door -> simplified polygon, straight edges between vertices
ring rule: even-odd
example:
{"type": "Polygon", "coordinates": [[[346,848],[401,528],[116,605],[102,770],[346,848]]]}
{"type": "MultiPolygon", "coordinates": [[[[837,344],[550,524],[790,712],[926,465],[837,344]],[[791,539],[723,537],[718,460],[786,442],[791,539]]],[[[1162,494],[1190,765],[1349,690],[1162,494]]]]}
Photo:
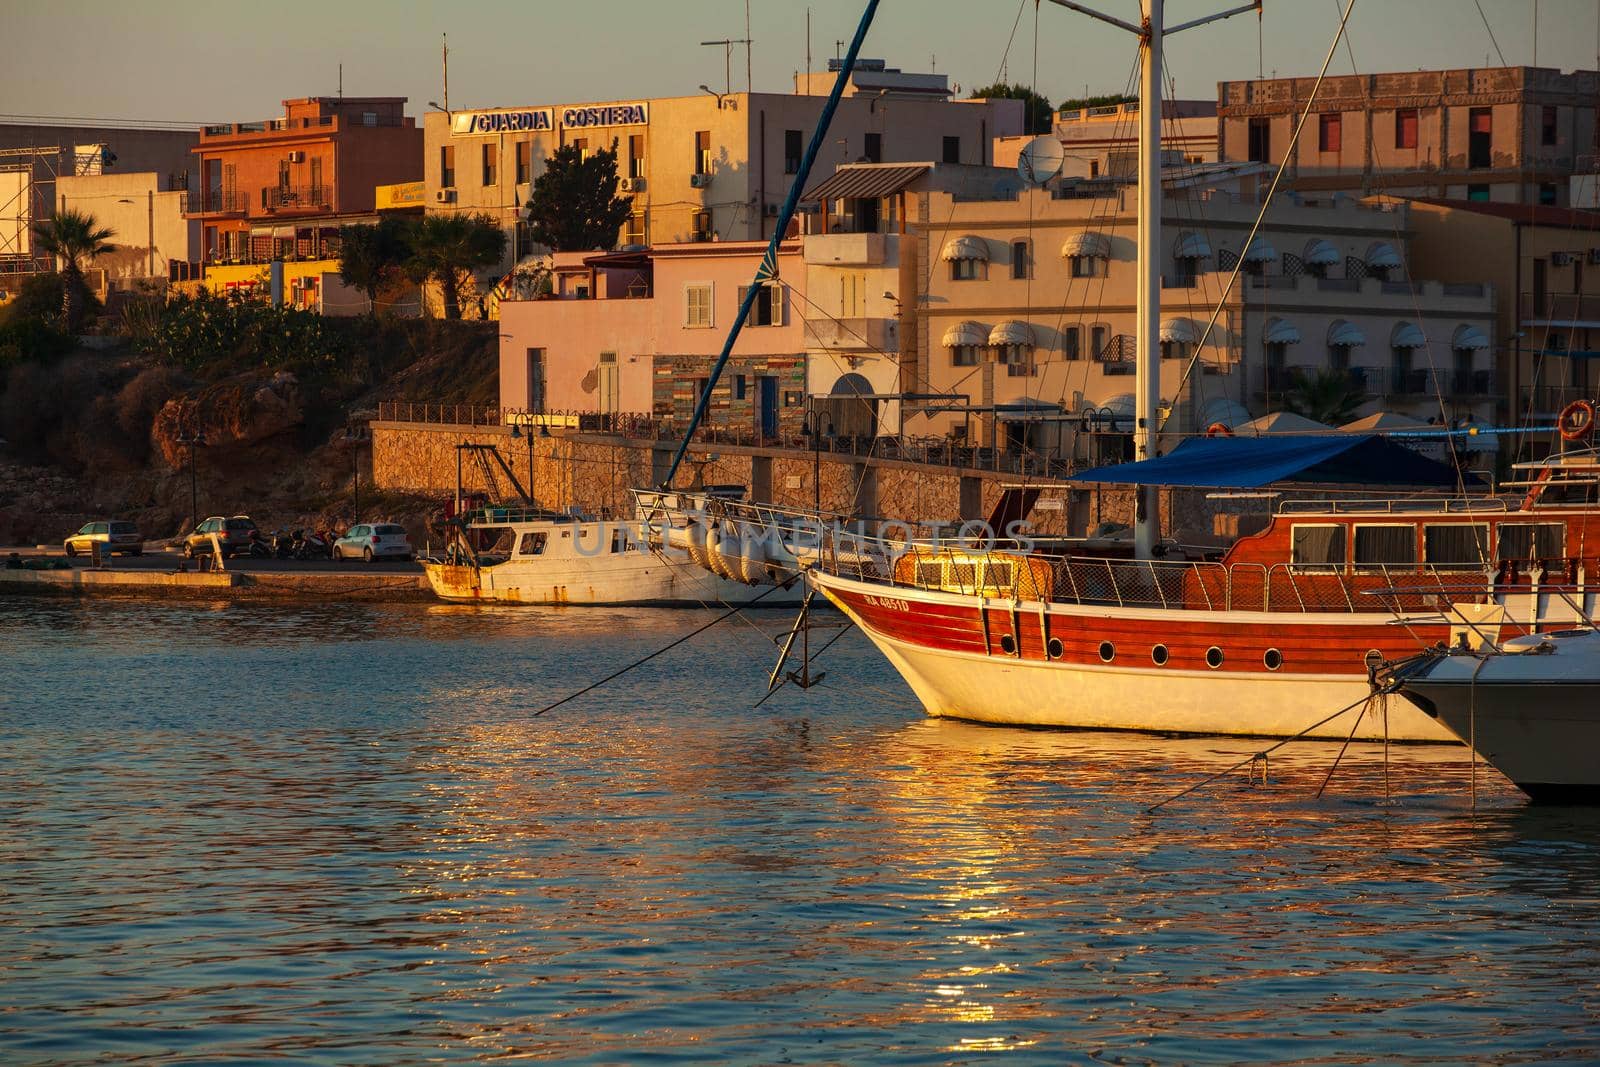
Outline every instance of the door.
{"type": "Polygon", "coordinates": [[[776,377],[761,375],[758,379],[759,387],[759,428],[763,438],[769,439],[778,437],[778,381],[776,377]]]}
{"type": "Polygon", "coordinates": [[[619,373],[616,352],[602,352],[599,357],[597,388],[597,399],[599,411],[604,414],[615,414],[618,410],[618,399],[619,373]]]}

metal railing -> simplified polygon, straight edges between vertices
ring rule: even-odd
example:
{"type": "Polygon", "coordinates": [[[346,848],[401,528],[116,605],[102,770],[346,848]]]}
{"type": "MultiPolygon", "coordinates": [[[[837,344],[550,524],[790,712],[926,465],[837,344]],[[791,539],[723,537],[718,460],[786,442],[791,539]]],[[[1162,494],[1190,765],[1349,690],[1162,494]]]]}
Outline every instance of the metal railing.
{"type": "Polygon", "coordinates": [[[1600,295],[1594,294],[1559,293],[1535,293],[1525,292],[1520,294],[1519,305],[1519,322],[1547,321],[1557,324],[1576,321],[1590,321],[1600,319],[1600,295]]]}
{"type": "Polygon", "coordinates": [[[234,213],[242,213],[248,210],[250,197],[236,190],[209,189],[199,193],[190,193],[186,210],[191,214],[234,213]]]}
{"type": "Polygon", "coordinates": [[[261,201],[264,211],[317,211],[326,209],[333,200],[333,187],[328,184],[286,187],[278,186],[262,187],[261,201]]]}
{"type": "Polygon", "coordinates": [[[446,425],[489,426],[504,426],[503,410],[496,405],[418,402],[392,400],[378,402],[377,420],[446,425]]]}

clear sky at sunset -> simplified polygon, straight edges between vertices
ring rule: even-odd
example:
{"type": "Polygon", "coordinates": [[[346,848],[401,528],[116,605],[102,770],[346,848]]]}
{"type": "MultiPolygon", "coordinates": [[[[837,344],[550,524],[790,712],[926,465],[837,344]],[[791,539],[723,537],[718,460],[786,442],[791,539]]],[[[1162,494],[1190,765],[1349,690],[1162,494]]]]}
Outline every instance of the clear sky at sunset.
{"type": "MultiPolygon", "coordinates": [[[[407,95],[412,113],[441,98],[440,34],[449,34],[452,108],[678,95],[724,84],[724,51],[700,41],[745,36],[745,0],[537,0],[436,3],[419,0],[275,0],[269,3],[113,3],[106,0],[0,1],[8,47],[0,72],[0,114],[202,122],[251,119],[278,113],[282,98],[336,93],[341,62],[346,95],[407,95]]],[[[1010,81],[1037,84],[1054,101],[1078,94],[1118,91],[1126,85],[1134,56],[1131,37],[1046,1],[1038,6],[1037,61],[1032,0],[884,0],[863,54],[918,72],[933,64],[966,90],[993,81],[1003,66],[1010,81]]],[[[1268,0],[1259,40],[1255,16],[1243,15],[1172,39],[1167,69],[1181,97],[1214,97],[1218,79],[1316,72],[1337,23],[1338,0],[1268,0]]],[[[1355,66],[1363,72],[1500,64],[1474,0],[1358,0],[1349,37],[1355,66]]],[[[806,59],[805,0],[750,0],[755,89],[787,92],[806,59]]],[[[1600,38],[1596,0],[1539,0],[1537,58],[1542,66],[1595,68],[1600,38]]],[[[1534,0],[1480,0],[1507,64],[1534,62],[1534,0]]],[[[812,0],[811,47],[816,69],[852,31],[862,6],[859,0],[812,0]]],[[[1229,0],[1168,0],[1169,20],[1179,21],[1228,6],[1229,0]]],[[[1134,0],[1099,0],[1104,9],[1131,19],[1138,8],[1134,0]]],[[[744,55],[735,50],[734,88],[744,86],[744,55]]],[[[1350,73],[1352,55],[1341,49],[1332,71],[1350,73]]]]}

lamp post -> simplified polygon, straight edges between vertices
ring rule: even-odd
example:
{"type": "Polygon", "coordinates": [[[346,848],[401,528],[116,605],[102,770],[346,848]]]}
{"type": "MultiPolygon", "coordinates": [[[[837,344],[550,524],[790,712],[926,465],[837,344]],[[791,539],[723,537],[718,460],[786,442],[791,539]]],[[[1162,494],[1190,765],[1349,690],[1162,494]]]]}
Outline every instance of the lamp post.
{"type": "MultiPolygon", "coordinates": [[[[535,433],[531,423],[527,422],[527,416],[523,424],[513,423],[511,431],[511,438],[526,437],[528,449],[528,471],[527,502],[530,507],[535,506],[534,492],[535,484],[535,458],[534,441],[535,433]],[[528,426],[524,432],[523,425],[528,426]]],[[[538,428],[537,437],[548,438],[550,435],[547,427],[541,423],[538,428]]]]}
{"type": "Polygon", "coordinates": [[[204,447],[207,443],[204,434],[199,432],[182,432],[176,439],[176,443],[188,446],[188,464],[191,477],[191,509],[188,526],[190,531],[198,524],[197,511],[197,476],[195,447],[199,446],[204,447]]]}
{"type": "Polygon", "coordinates": [[[358,420],[347,421],[346,438],[351,448],[353,481],[352,524],[360,523],[360,482],[359,461],[361,446],[370,441],[370,434],[366,426],[358,420]]]}
{"type": "Polygon", "coordinates": [[[822,443],[824,436],[831,440],[835,435],[835,428],[830,416],[816,407],[814,398],[803,419],[802,435],[810,438],[814,457],[814,509],[820,521],[821,510],[820,501],[820,458],[822,443]]]}

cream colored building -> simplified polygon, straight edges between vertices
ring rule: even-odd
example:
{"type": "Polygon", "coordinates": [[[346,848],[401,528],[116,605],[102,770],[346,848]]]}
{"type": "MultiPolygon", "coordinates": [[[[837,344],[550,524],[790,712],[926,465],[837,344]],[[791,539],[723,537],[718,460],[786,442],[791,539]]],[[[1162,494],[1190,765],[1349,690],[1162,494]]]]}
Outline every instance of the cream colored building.
{"type": "Polygon", "coordinates": [[[116,251],[96,258],[94,268],[105,273],[107,285],[127,287],[140,280],[183,280],[192,264],[198,265],[200,257],[200,222],[184,218],[188,192],[163,188],[163,176],[154,172],[108,172],[81,176],[62,176],[56,179],[56,208],[82,211],[115,233],[110,242],[116,251]]]}

